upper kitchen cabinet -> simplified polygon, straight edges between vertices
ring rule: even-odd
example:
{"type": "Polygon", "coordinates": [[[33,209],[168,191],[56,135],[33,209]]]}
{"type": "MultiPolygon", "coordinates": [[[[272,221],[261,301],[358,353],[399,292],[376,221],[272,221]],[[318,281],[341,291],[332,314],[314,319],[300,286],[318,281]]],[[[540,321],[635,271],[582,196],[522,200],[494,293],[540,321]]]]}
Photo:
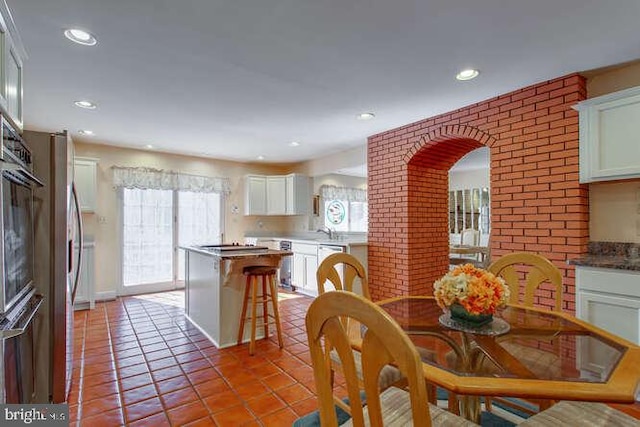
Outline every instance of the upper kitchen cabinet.
{"type": "Polygon", "coordinates": [[[23,128],[23,63],[26,58],[26,53],[10,13],[5,2],[0,0],[0,108],[5,116],[8,117],[19,130],[21,132],[23,128]]]}
{"type": "Polygon", "coordinates": [[[291,174],[286,176],[286,213],[289,215],[301,215],[308,214],[310,210],[309,206],[311,202],[309,186],[310,182],[309,177],[297,174],[291,174]]]}
{"type": "Polygon", "coordinates": [[[579,111],[580,135],[580,182],[586,183],[600,181],[634,178],[640,177],[640,87],[637,87],[586,100],[578,104],[574,108],[579,111]]]}
{"type": "Polygon", "coordinates": [[[97,159],[76,157],[74,160],[74,180],[78,193],[81,213],[95,213],[97,201],[97,159]]]}
{"type": "Polygon", "coordinates": [[[295,174],[287,175],[273,175],[269,176],[257,175],[249,175],[245,177],[245,215],[299,215],[308,213],[309,195],[309,180],[306,176],[295,174]]]}
{"type": "Polygon", "coordinates": [[[265,215],[267,211],[267,196],[266,177],[264,176],[250,175],[245,177],[245,215],[265,215]]]}
{"type": "Polygon", "coordinates": [[[286,178],[283,176],[266,176],[266,188],[267,192],[266,196],[267,204],[267,215],[285,215],[287,212],[286,200],[287,202],[286,191],[286,178]]]}

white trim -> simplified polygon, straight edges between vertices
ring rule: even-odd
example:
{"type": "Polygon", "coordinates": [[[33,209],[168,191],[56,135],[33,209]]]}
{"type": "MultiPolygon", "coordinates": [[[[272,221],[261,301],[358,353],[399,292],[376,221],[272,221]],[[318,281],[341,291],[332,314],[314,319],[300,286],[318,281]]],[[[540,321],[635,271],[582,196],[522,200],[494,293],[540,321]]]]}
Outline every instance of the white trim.
{"type": "Polygon", "coordinates": [[[96,292],[95,295],[95,300],[98,301],[111,301],[116,299],[117,295],[116,291],[103,291],[101,292],[96,292]]]}
{"type": "Polygon", "coordinates": [[[177,289],[174,282],[163,282],[159,283],[137,284],[136,285],[126,286],[122,285],[122,290],[117,294],[120,296],[125,296],[142,294],[162,292],[171,291],[177,289]]]}
{"type": "Polygon", "coordinates": [[[123,231],[123,220],[124,214],[123,212],[124,208],[123,195],[124,191],[123,188],[116,188],[117,213],[116,224],[118,236],[117,253],[117,259],[118,259],[116,276],[117,278],[117,295],[123,295],[124,291],[123,276],[123,244],[124,240],[123,231]]]}

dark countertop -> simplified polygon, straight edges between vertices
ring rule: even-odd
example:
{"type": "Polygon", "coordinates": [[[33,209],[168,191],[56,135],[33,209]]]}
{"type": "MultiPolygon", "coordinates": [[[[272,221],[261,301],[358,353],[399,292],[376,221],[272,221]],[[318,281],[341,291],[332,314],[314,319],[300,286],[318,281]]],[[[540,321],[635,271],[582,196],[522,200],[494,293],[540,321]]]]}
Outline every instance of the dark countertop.
{"type": "Polygon", "coordinates": [[[601,268],[605,268],[634,271],[640,271],[640,266],[639,245],[634,243],[604,242],[589,242],[589,253],[579,258],[567,260],[567,263],[571,265],[601,268]]]}
{"type": "Polygon", "coordinates": [[[239,250],[219,253],[197,247],[190,246],[192,247],[179,247],[182,249],[196,252],[213,257],[223,259],[238,259],[252,257],[275,256],[292,256],[294,252],[279,250],[268,249],[260,250],[249,250],[245,251],[239,250]]]}
{"type": "Polygon", "coordinates": [[[625,270],[640,271],[640,258],[629,259],[628,257],[624,256],[598,255],[590,254],[579,258],[566,261],[571,265],[582,266],[601,268],[607,268],[625,270]]]}

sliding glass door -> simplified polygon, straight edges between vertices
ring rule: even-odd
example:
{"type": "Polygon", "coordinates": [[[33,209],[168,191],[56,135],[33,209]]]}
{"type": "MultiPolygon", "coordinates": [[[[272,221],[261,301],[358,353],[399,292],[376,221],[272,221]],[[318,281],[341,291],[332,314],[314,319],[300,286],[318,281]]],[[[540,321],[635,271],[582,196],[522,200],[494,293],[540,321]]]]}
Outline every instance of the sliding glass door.
{"type": "Polygon", "coordinates": [[[192,192],[173,190],[136,189],[122,188],[122,216],[122,284],[119,294],[126,295],[169,290],[184,286],[184,252],[178,247],[196,244],[220,244],[222,232],[222,195],[218,193],[192,192]]]}

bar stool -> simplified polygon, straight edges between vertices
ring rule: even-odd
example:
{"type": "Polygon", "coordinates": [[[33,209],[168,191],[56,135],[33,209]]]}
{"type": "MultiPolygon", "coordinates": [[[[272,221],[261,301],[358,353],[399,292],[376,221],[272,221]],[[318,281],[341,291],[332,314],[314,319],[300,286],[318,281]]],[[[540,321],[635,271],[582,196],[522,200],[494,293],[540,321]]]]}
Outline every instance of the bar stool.
{"type": "Polygon", "coordinates": [[[243,273],[246,277],[246,283],[238,335],[238,344],[241,344],[244,336],[245,320],[251,319],[251,336],[249,350],[250,355],[255,354],[255,345],[257,314],[257,305],[261,302],[263,319],[264,337],[268,338],[269,323],[275,324],[277,332],[279,347],[283,349],[283,343],[278,306],[278,295],[276,285],[276,268],[267,266],[248,266],[243,269],[243,273]],[[251,299],[251,316],[247,318],[247,311],[249,299],[251,299]],[[269,313],[268,302],[272,302],[272,309],[273,313],[269,313]],[[261,279],[261,294],[258,296],[258,289],[261,279]],[[272,323],[268,320],[273,318],[272,323]]]}

